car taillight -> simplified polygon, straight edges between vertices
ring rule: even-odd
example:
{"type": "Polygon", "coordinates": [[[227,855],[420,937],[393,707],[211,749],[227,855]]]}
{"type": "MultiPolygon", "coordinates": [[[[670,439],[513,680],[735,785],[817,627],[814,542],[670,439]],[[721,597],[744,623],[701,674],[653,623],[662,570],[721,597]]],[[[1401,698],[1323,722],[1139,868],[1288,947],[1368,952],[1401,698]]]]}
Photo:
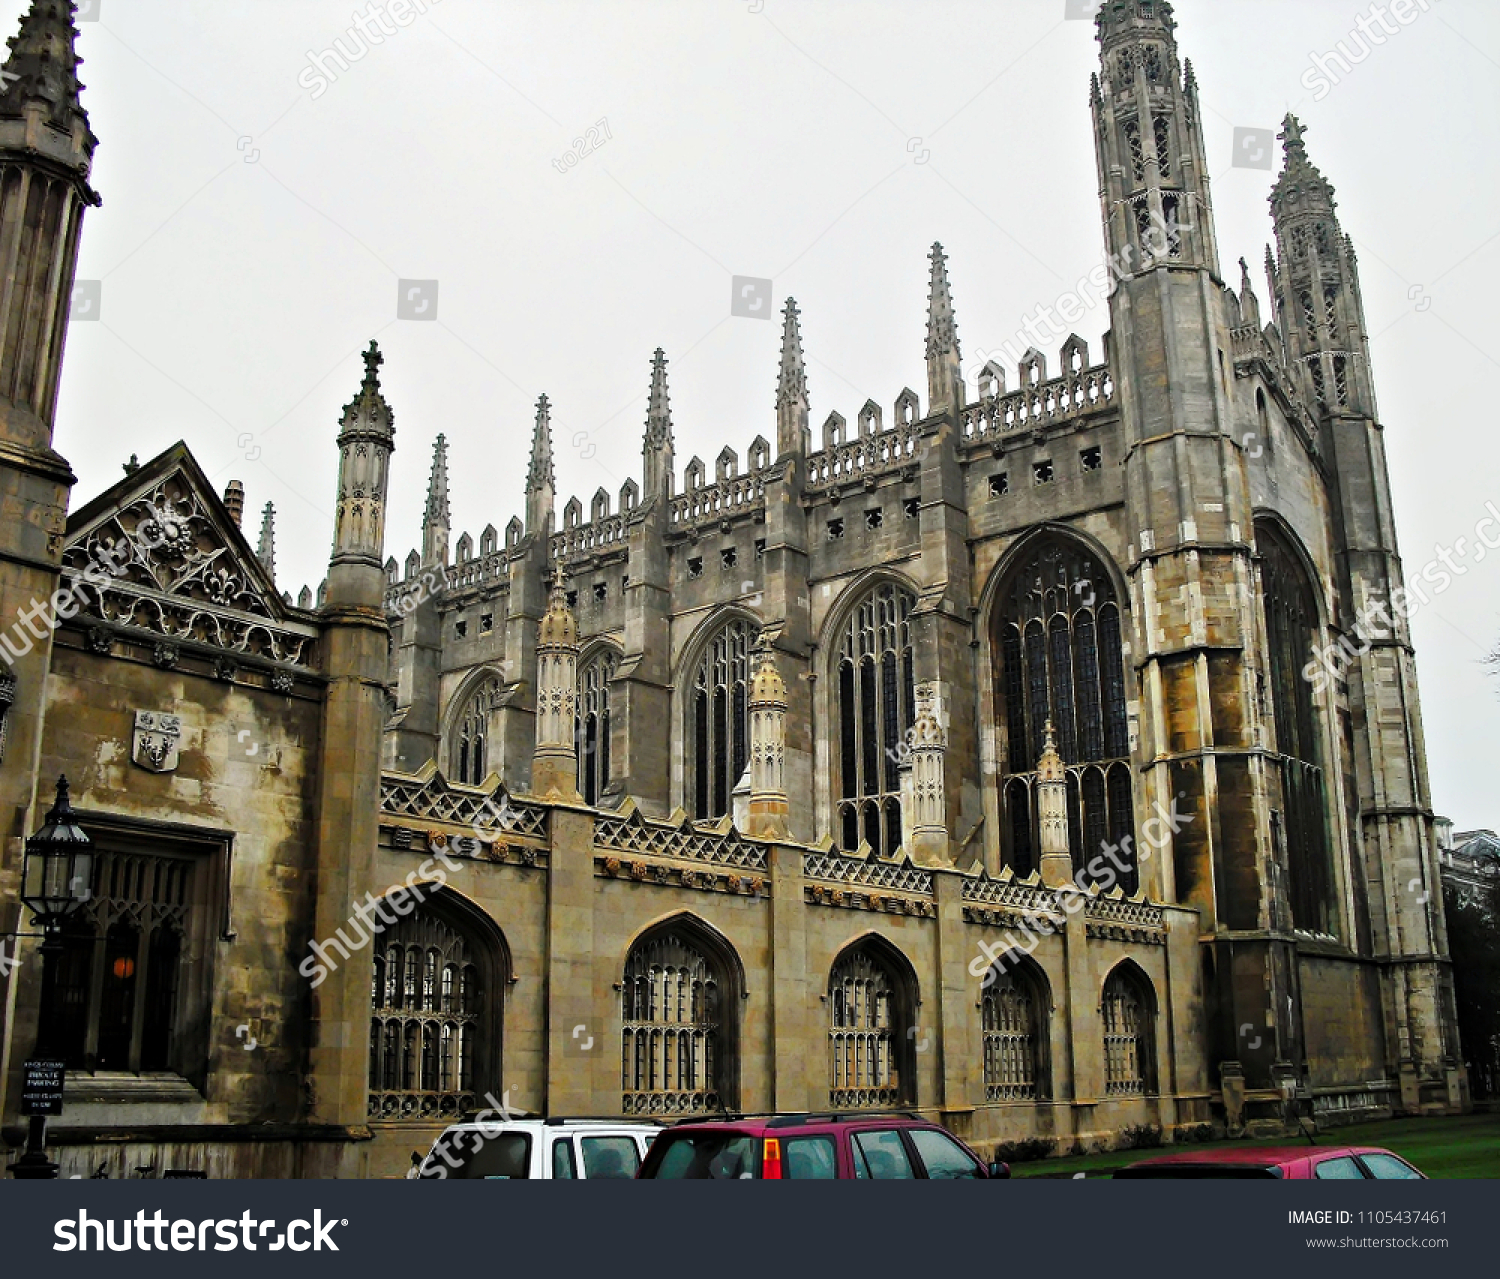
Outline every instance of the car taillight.
{"type": "Polygon", "coordinates": [[[762,1179],[782,1179],[782,1165],[781,1150],[779,1140],[774,1138],[765,1138],[763,1144],[762,1173],[762,1179]]]}

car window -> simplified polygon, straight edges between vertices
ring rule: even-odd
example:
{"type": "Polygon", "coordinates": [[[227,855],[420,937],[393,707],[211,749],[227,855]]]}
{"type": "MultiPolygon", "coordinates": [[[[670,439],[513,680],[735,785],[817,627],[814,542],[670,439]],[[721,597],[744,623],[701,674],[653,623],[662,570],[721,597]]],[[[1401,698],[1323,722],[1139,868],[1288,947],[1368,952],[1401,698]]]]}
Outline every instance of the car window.
{"type": "Polygon", "coordinates": [[[588,1179],[632,1179],[640,1163],[639,1151],[635,1141],[629,1136],[586,1136],[580,1138],[584,1175],[588,1179]]]}
{"type": "Polygon", "coordinates": [[[552,1149],[552,1179],[577,1179],[575,1158],[571,1138],[561,1137],[555,1140],[552,1149]]]}
{"type": "Polygon", "coordinates": [[[1315,1166],[1314,1179],[1364,1179],[1364,1175],[1357,1162],[1351,1155],[1324,1160],[1315,1166]]]}
{"type": "Polygon", "coordinates": [[[652,1167],[647,1174],[662,1179],[744,1179],[757,1177],[757,1141],[744,1133],[707,1131],[670,1134],[658,1138],[651,1151],[652,1167]]]}
{"type": "Polygon", "coordinates": [[[835,1147],[832,1137],[819,1136],[796,1138],[783,1142],[783,1177],[787,1179],[836,1179],[837,1173],[835,1147]]]}
{"type": "Polygon", "coordinates": [[[1365,1154],[1360,1157],[1370,1175],[1377,1179],[1421,1179],[1421,1174],[1400,1159],[1390,1154],[1365,1154]]]}
{"type": "Polygon", "coordinates": [[[853,1144],[857,1171],[856,1175],[879,1179],[913,1179],[915,1174],[898,1131],[891,1130],[861,1132],[854,1135],[853,1144]],[[865,1166],[863,1172],[858,1171],[861,1163],[865,1166]]]}
{"type": "Polygon", "coordinates": [[[909,1129],[908,1133],[929,1179],[949,1179],[978,1178],[984,1175],[979,1163],[957,1142],[947,1134],[929,1129],[909,1129]]]}
{"type": "Polygon", "coordinates": [[[528,1179],[531,1141],[529,1134],[481,1128],[449,1130],[439,1138],[423,1167],[422,1178],[481,1179],[528,1179]]]}

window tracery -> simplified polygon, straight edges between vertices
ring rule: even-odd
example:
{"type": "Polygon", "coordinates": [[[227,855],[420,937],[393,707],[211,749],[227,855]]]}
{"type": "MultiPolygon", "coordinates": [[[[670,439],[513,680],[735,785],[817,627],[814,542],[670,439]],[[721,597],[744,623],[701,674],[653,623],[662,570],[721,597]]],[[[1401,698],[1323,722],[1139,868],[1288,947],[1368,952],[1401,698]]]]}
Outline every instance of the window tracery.
{"type": "Polygon", "coordinates": [[[1001,780],[1002,858],[1016,874],[1024,876],[1039,868],[1039,842],[1034,797],[1037,762],[1043,751],[1047,721],[1054,724],[1058,751],[1067,767],[1069,839],[1076,872],[1085,876],[1107,842],[1117,847],[1116,857],[1130,869],[1124,874],[1112,866],[1108,872],[1129,893],[1136,891],[1134,849],[1123,842],[1134,826],[1121,616],[1110,578],[1090,553],[1066,541],[1049,539],[1018,568],[999,608],[997,638],[999,718],[1004,731],[1001,780]]]}
{"type": "Polygon", "coordinates": [[[880,584],[866,593],[850,614],[840,641],[835,677],[838,720],[839,782],[835,813],[842,848],[853,851],[863,838],[877,855],[888,856],[902,845],[902,827],[900,766],[906,756],[907,735],[914,721],[914,662],[909,617],[916,598],[892,583],[880,584]]]}

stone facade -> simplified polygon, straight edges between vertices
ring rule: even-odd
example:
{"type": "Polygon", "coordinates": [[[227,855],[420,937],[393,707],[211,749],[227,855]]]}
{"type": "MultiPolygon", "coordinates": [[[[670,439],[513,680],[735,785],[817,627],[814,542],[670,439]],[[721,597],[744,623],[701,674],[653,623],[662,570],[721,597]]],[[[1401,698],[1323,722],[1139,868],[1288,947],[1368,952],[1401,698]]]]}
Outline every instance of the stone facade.
{"type": "MultiPolygon", "coordinates": [[[[38,825],[37,786],[65,770],[107,866],[148,864],[178,895],[102,881],[70,973],[75,1063],[53,1145],[67,1172],[190,1165],[218,1174],[391,1175],[452,1116],[497,1103],[552,1113],[711,1114],[723,1109],[920,1108],[984,1150],[1040,1140],[1060,1149],[1114,1142],[1133,1131],[1281,1123],[1290,1097],[1329,1117],[1463,1108],[1444,925],[1438,871],[1412,655],[1354,256],[1292,116],[1274,199],[1267,319],[1243,265],[1238,289],[1221,280],[1193,70],[1179,59],[1170,4],[1110,2],[1100,13],[1101,68],[1092,88],[1112,323],[1098,358],[1071,336],[1053,376],[1038,349],[966,385],[945,253],[931,254],[926,392],[827,416],[815,438],[796,304],[786,304],[773,436],[677,470],[665,353],[652,357],[641,481],[557,508],[548,398],[537,403],[524,519],[452,538],[444,436],[434,450],[420,551],[381,563],[394,417],[380,390],[376,349],[341,425],[336,546],[318,599],[277,595],[269,518],[254,552],[242,534],[243,486],[217,497],[179,444],[61,523],[71,475],[50,448],[50,418],[7,381],[0,592],[12,605],[78,582],[79,614],[17,660],[0,781],[18,814],[0,868],[0,927],[13,928],[24,834],[38,825]],[[1378,604],[1392,622],[1335,673],[1310,660],[1369,618],[1378,604]],[[85,572],[114,546],[140,548],[100,587],[85,572]],[[137,742],[169,716],[177,766],[137,742]]],[[[28,958],[5,987],[3,1117],[14,1133],[19,1070],[34,1035],[39,984],[28,958]]],[[[92,143],[71,81],[71,143],[60,211],[82,209],[92,143]]],[[[62,111],[54,83],[0,98],[0,131],[62,111]]],[[[0,132],[1,198],[46,165],[0,132]]],[[[24,26],[72,46],[62,6],[39,0],[24,26]]],[[[77,225],[46,271],[70,280],[77,225]]]]}

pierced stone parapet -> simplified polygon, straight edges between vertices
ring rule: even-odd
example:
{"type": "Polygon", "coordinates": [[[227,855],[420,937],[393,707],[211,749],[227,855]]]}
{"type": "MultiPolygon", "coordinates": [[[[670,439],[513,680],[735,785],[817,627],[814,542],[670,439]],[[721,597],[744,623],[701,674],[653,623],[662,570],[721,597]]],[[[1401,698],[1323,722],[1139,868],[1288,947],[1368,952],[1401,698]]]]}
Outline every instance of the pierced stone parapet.
{"type": "Polygon", "coordinates": [[[962,442],[971,444],[990,439],[1006,432],[1031,430],[1096,412],[1114,405],[1116,397],[1115,380],[1108,365],[1100,364],[1052,379],[1024,386],[1015,391],[982,399],[965,407],[962,413],[962,442]]]}
{"type": "Polygon", "coordinates": [[[685,817],[678,823],[648,821],[636,810],[623,817],[601,817],[595,822],[595,848],[648,857],[661,857],[762,871],[768,867],[767,851],[762,847],[744,842],[736,831],[724,824],[725,829],[706,829],[692,825],[685,817]]]}
{"type": "Polygon", "coordinates": [[[381,816],[442,823],[466,827],[481,833],[489,843],[489,838],[548,840],[548,810],[545,806],[512,799],[501,784],[490,790],[450,783],[435,768],[416,775],[384,773],[381,780],[381,816]]]}

